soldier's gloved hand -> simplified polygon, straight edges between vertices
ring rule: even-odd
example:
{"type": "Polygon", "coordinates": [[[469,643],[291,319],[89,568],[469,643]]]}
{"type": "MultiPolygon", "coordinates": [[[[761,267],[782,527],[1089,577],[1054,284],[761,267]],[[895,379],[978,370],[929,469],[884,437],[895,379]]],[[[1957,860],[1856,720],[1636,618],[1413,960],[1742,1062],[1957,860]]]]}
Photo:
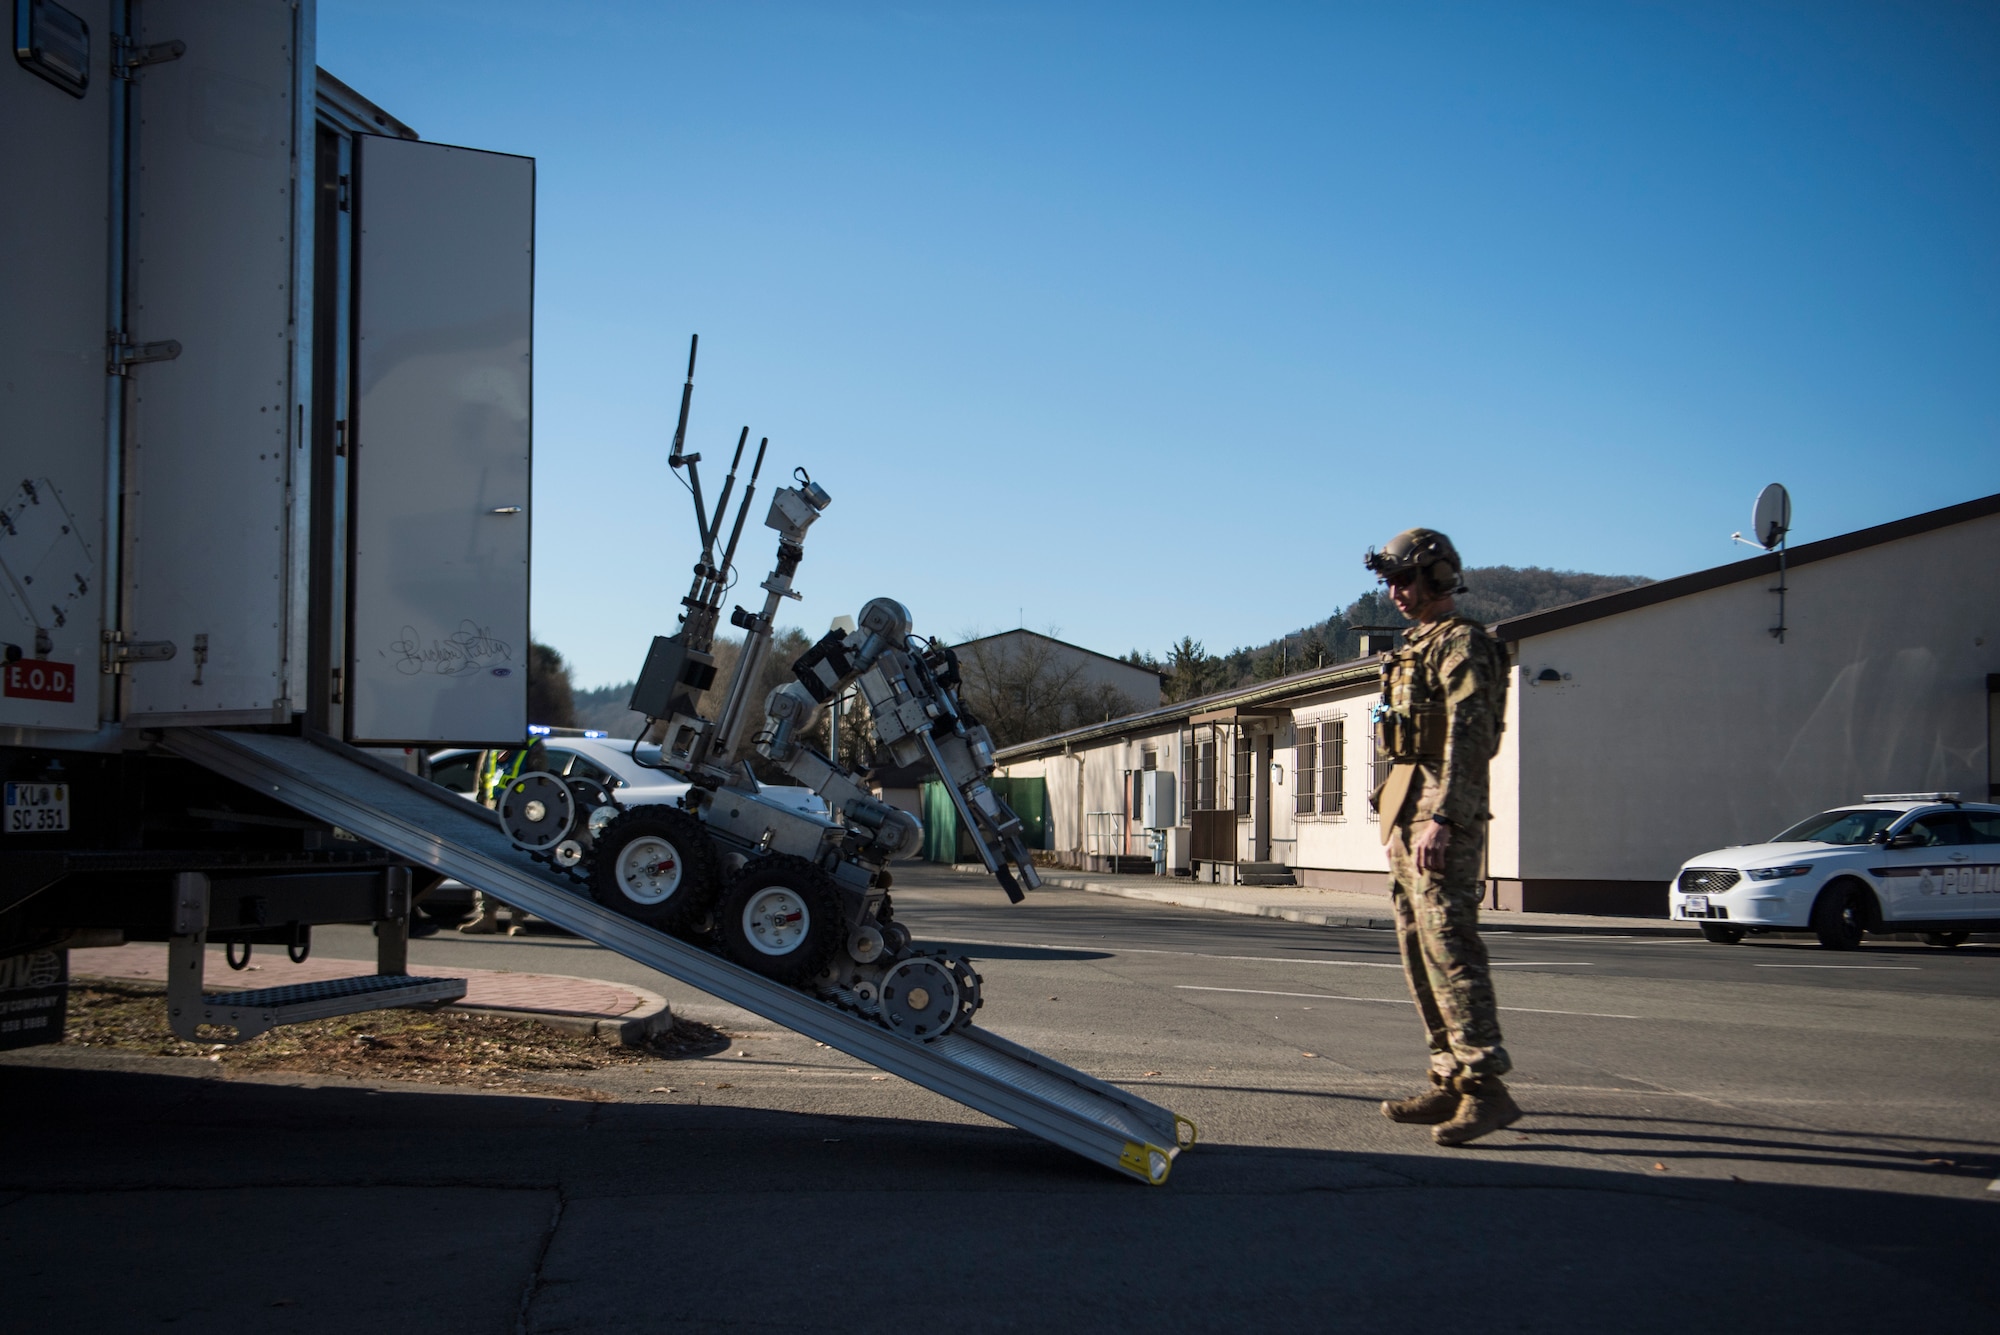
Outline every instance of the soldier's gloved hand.
{"type": "Polygon", "coordinates": [[[1425,822],[1421,833],[1415,843],[1413,851],[1416,868],[1421,873],[1440,872],[1444,871],[1446,853],[1453,833],[1449,826],[1433,822],[1425,822]]]}

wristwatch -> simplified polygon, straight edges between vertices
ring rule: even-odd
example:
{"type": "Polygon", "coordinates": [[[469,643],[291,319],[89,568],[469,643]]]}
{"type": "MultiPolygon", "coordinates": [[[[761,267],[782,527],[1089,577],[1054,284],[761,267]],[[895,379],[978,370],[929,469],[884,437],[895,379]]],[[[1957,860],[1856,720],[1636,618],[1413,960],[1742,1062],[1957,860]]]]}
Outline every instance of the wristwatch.
{"type": "Polygon", "coordinates": [[[1433,823],[1448,828],[1454,827],[1454,822],[1448,817],[1441,813],[1434,813],[1430,819],[1433,823]]]}

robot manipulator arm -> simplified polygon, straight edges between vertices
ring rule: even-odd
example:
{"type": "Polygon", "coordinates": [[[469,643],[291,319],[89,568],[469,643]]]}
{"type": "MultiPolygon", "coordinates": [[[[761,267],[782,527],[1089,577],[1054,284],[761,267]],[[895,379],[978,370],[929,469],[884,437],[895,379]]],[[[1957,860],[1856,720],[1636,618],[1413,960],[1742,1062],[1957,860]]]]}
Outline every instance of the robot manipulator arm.
{"type": "Polygon", "coordinates": [[[798,681],[775,688],[766,699],[767,722],[754,743],[759,754],[775,763],[827,801],[830,810],[848,825],[866,835],[867,853],[884,860],[913,853],[922,842],[922,825],[915,817],[875,798],[843,767],[802,742],[819,720],[822,710],[798,681]]]}

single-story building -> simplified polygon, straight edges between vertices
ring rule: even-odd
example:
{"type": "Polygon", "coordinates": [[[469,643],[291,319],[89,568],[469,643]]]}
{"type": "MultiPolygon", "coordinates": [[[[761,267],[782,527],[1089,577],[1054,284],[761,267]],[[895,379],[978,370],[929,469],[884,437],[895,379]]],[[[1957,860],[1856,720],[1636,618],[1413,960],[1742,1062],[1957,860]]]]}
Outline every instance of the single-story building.
{"type": "MultiPolygon", "coordinates": [[[[1507,727],[1493,765],[1488,868],[1489,903],[1530,910],[1664,914],[1667,882],[1685,859],[1713,847],[1759,841],[1810,813],[1875,792],[1956,791],[1973,800],[1999,793],[2000,701],[2000,495],[1505,621],[1493,627],[1511,659],[1507,727]]],[[[1001,774],[1046,782],[1051,843],[1066,862],[1098,869],[1162,843],[1173,868],[1229,877],[1245,862],[1282,862],[1303,885],[1387,891],[1378,826],[1367,802],[1377,772],[1368,714],[1380,691],[1378,655],[1054,734],[1000,752],[1001,774]],[[1172,798],[1147,771],[1171,773],[1172,798]]]]}

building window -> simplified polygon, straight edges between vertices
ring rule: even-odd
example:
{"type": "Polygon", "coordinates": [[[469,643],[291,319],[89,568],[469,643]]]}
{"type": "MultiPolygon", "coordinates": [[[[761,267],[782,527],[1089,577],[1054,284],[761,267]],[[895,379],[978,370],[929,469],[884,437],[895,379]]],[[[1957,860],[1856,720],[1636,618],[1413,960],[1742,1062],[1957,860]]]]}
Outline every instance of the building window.
{"type": "Polygon", "coordinates": [[[1378,739],[1371,727],[1368,750],[1369,756],[1371,793],[1378,791],[1390,772],[1393,762],[1382,755],[1378,739]]]}
{"type": "Polygon", "coordinates": [[[1297,737],[1294,764],[1294,814],[1306,816],[1314,814],[1316,807],[1315,789],[1318,777],[1319,759],[1319,726],[1315,724],[1302,724],[1297,726],[1297,737]]]}
{"type": "Polygon", "coordinates": [[[1252,740],[1247,731],[1239,727],[1236,732],[1232,778],[1232,793],[1234,809],[1239,817],[1249,816],[1251,812],[1251,780],[1253,764],[1252,740]]]}
{"type": "Polygon", "coordinates": [[[1330,815],[1341,815],[1344,809],[1345,775],[1345,719],[1335,719],[1320,726],[1319,762],[1321,766],[1319,780],[1320,813],[1330,815]]]}
{"type": "Polygon", "coordinates": [[[1141,770],[1146,771],[1153,771],[1157,769],[1158,754],[1156,749],[1152,747],[1142,748],[1142,759],[1141,770]]]}
{"type": "Polygon", "coordinates": [[[1212,725],[1205,725],[1195,733],[1194,756],[1195,773],[1193,787],[1195,811],[1217,810],[1218,764],[1218,746],[1215,730],[1212,725]]]}

